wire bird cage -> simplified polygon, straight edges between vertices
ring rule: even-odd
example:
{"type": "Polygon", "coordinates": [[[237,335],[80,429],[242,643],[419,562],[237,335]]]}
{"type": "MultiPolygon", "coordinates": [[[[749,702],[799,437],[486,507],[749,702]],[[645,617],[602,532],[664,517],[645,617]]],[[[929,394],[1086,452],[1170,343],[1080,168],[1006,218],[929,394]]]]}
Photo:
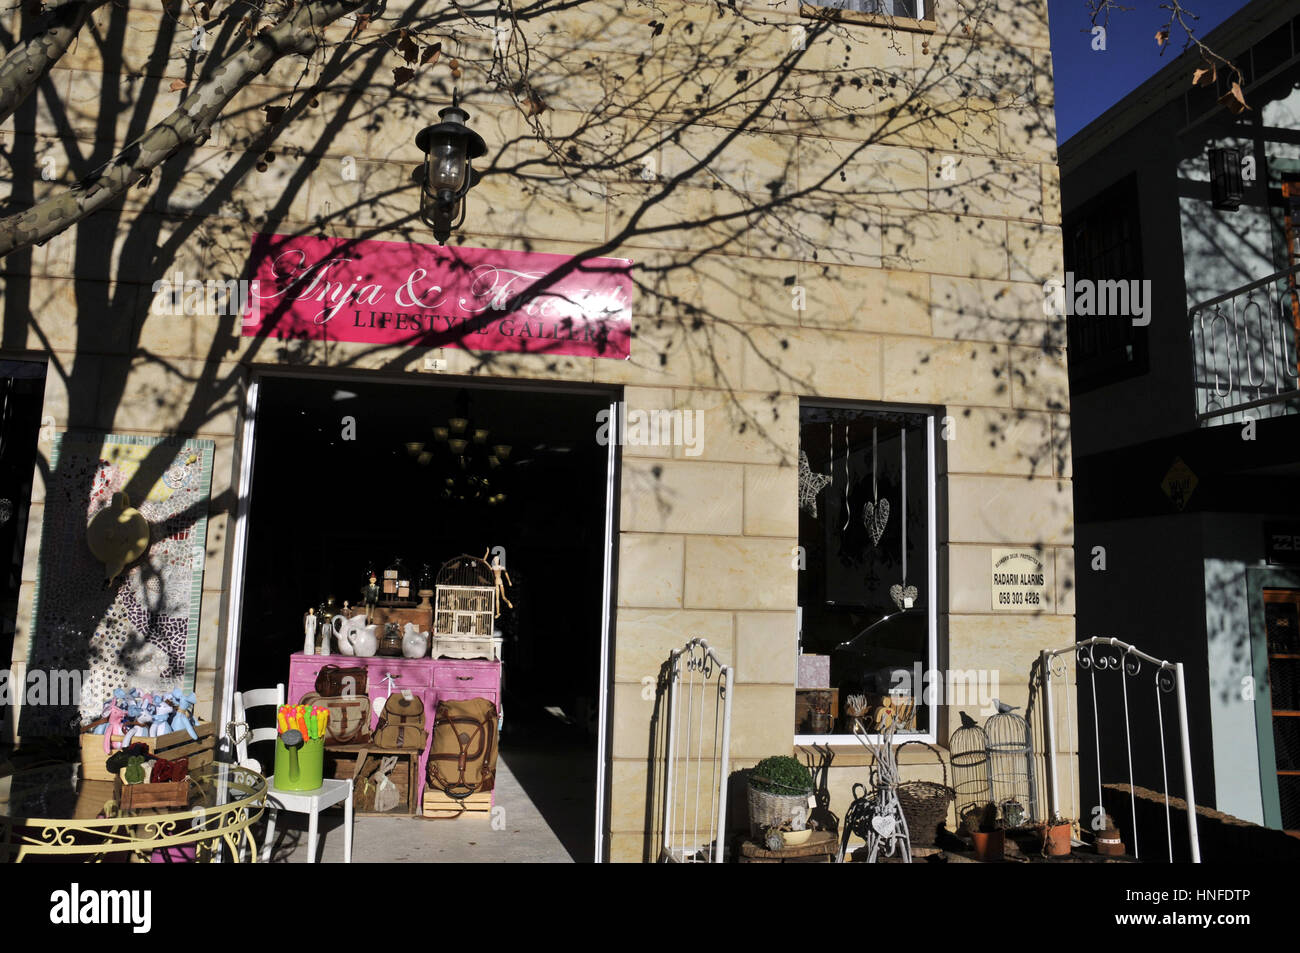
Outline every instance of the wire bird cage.
{"type": "Polygon", "coordinates": [[[445,562],[438,572],[435,582],[434,624],[435,634],[443,637],[478,638],[492,637],[497,606],[497,595],[494,576],[491,566],[483,559],[468,555],[462,555],[445,562]]]}
{"type": "Polygon", "coordinates": [[[983,729],[985,734],[991,797],[1008,827],[1020,827],[1036,816],[1032,778],[1032,747],[1027,720],[1013,712],[1001,712],[988,718],[983,729]]]}
{"type": "Polygon", "coordinates": [[[951,734],[949,742],[950,758],[953,774],[953,787],[956,793],[956,814],[959,819],[968,811],[993,801],[992,779],[987,733],[977,723],[960,727],[951,734]]]}

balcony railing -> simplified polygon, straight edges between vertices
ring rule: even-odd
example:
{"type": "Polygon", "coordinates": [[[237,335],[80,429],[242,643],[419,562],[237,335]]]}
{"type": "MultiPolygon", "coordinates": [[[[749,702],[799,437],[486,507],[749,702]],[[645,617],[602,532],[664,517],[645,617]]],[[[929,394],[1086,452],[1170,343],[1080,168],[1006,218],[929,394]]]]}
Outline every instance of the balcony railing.
{"type": "Polygon", "coordinates": [[[1194,367],[1196,411],[1198,422],[1215,424],[1242,420],[1245,416],[1266,417],[1300,412],[1300,395],[1297,359],[1297,315],[1300,311],[1296,287],[1300,265],[1269,276],[1193,306],[1189,311],[1194,367]]]}

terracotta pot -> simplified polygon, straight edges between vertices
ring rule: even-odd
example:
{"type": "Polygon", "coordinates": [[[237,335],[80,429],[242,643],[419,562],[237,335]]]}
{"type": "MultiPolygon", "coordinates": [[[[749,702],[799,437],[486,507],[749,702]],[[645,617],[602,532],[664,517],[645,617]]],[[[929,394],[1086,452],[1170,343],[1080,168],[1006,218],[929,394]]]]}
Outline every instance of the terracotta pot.
{"type": "Polygon", "coordinates": [[[1044,831],[1044,851],[1049,856],[1068,856],[1071,852],[1071,824],[1066,824],[1048,825],[1044,831]]]}
{"type": "Polygon", "coordinates": [[[981,862],[995,862],[1000,861],[1004,858],[1005,830],[996,830],[989,832],[974,831],[971,835],[976,859],[981,862]]]}

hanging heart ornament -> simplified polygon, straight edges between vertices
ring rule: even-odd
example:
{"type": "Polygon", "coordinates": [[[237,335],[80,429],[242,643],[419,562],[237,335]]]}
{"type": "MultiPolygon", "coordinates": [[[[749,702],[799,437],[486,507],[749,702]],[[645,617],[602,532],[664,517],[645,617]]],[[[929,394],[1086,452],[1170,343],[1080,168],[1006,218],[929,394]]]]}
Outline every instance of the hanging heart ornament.
{"type": "Polygon", "coordinates": [[[896,823],[895,818],[891,815],[876,815],[872,817],[871,823],[872,827],[878,835],[884,838],[889,838],[894,834],[896,827],[896,823]]]}
{"type": "Polygon", "coordinates": [[[890,589],[889,593],[891,598],[900,609],[909,608],[914,605],[918,595],[918,591],[916,586],[910,585],[905,587],[895,583],[890,589]]]}
{"type": "Polygon", "coordinates": [[[871,537],[873,545],[877,545],[882,537],[890,512],[890,505],[886,498],[864,503],[863,516],[863,521],[871,537]]]}

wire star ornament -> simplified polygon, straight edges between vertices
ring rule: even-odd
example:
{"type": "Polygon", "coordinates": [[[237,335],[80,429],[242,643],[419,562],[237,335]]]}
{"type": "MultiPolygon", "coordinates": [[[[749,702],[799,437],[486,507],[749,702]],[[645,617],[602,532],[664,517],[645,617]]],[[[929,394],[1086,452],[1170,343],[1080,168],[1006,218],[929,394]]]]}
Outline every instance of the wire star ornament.
{"type": "Polygon", "coordinates": [[[799,507],[815,518],[817,514],[816,497],[832,480],[830,476],[812,472],[806,451],[799,451],[799,507]]]}

